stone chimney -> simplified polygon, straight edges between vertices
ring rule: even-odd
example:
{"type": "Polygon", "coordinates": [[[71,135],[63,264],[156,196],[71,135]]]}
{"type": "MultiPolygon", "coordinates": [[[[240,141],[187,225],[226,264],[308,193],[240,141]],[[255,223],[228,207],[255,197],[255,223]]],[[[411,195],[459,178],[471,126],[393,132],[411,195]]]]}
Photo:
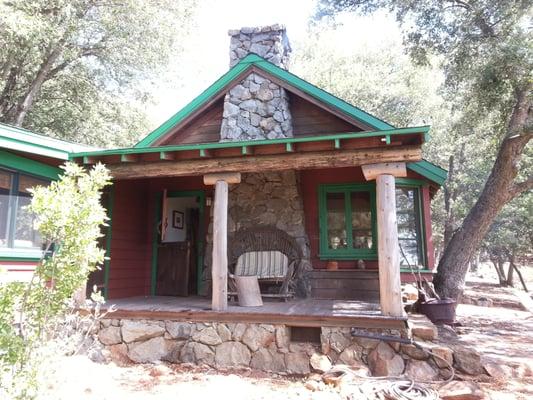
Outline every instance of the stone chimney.
{"type": "MultiPolygon", "coordinates": [[[[232,88],[225,97],[223,118],[220,135],[222,141],[255,140],[293,137],[292,120],[289,105],[288,97],[284,89],[275,83],[255,73],[252,73],[232,88]]],[[[255,53],[270,62],[282,68],[287,69],[291,50],[287,37],[285,27],[279,24],[255,28],[243,28],[239,30],[232,30],[228,32],[231,38],[230,45],[230,68],[236,64],[250,53],[255,53]]]]}

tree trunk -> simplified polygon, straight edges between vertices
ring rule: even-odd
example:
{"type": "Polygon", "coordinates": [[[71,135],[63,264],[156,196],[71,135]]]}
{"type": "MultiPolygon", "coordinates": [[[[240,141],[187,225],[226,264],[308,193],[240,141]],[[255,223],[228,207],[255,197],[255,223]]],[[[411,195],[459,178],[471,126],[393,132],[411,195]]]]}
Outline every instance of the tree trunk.
{"type": "Polygon", "coordinates": [[[446,183],[444,186],[444,196],[445,216],[443,238],[443,242],[444,249],[451,239],[453,235],[454,225],[455,225],[453,209],[453,196],[452,191],[454,190],[450,187],[454,177],[454,157],[452,154],[449,158],[448,169],[448,178],[446,183]]]}
{"type": "Polygon", "coordinates": [[[463,290],[469,261],[488,231],[493,221],[505,204],[530,187],[533,182],[529,181],[522,184],[515,184],[514,181],[518,173],[518,165],[524,148],[533,135],[531,131],[525,131],[531,123],[531,103],[529,91],[533,85],[530,84],[516,93],[516,101],[508,128],[508,132],[499,149],[494,165],[486,183],[477,201],[464,220],[461,226],[454,234],[445,249],[439,263],[434,281],[436,289],[441,297],[459,298],[463,290]]]}
{"type": "Polygon", "coordinates": [[[507,286],[514,287],[513,281],[514,279],[514,263],[511,261],[509,261],[508,271],[507,275],[507,279],[506,282],[507,286]]]}
{"type": "Polygon", "coordinates": [[[498,258],[491,258],[491,260],[492,264],[493,264],[498,276],[499,283],[502,287],[504,285],[506,281],[505,274],[502,268],[501,269],[501,264],[498,258]]]}

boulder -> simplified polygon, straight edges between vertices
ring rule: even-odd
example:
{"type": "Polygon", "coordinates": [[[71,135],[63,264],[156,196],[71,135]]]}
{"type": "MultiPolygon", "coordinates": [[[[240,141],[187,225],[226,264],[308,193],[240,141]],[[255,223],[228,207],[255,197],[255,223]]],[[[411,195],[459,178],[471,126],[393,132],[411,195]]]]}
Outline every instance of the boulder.
{"type": "Polygon", "coordinates": [[[317,353],[313,353],[309,361],[312,368],[316,371],[322,373],[324,373],[330,370],[332,366],[332,364],[329,358],[325,355],[317,353]]]}
{"type": "Polygon", "coordinates": [[[172,339],[189,339],[195,329],[194,324],[185,322],[166,321],[165,326],[166,330],[172,339]]]}
{"type": "Polygon", "coordinates": [[[361,361],[362,349],[358,344],[352,344],[344,349],[339,356],[338,361],[343,364],[350,365],[348,366],[357,365],[361,361]]]}
{"type": "Polygon", "coordinates": [[[128,356],[128,349],[126,344],[122,343],[121,344],[111,345],[106,348],[107,356],[109,360],[120,366],[126,365],[130,363],[130,360],[128,356]]]}
{"type": "Polygon", "coordinates": [[[426,323],[422,324],[418,324],[412,327],[411,331],[413,336],[415,336],[421,339],[430,341],[435,340],[438,336],[438,332],[437,327],[428,320],[427,325],[426,323]]]}
{"type": "Polygon", "coordinates": [[[297,374],[308,374],[310,371],[310,367],[309,360],[308,356],[304,353],[297,352],[299,353],[291,353],[285,354],[285,361],[287,372],[297,374]]]}
{"type": "Polygon", "coordinates": [[[184,362],[195,364],[206,364],[210,366],[214,366],[215,360],[215,354],[213,350],[205,344],[193,342],[187,342],[183,347],[180,352],[179,359],[184,362]]]}
{"type": "Polygon", "coordinates": [[[159,361],[167,355],[167,347],[165,341],[162,337],[157,337],[141,342],[137,342],[133,343],[128,346],[128,356],[132,361],[140,363],[149,363],[159,361]]]}
{"type": "Polygon", "coordinates": [[[179,363],[181,362],[180,357],[181,350],[184,346],[186,342],[183,340],[178,341],[174,340],[167,340],[167,352],[165,356],[163,358],[164,361],[167,361],[173,363],[179,363]]]}
{"type": "Polygon", "coordinates": [[[435,346],[431,348],[431,352],[434,356],[433,355],[433,359],[439,368],[449,368],[450,365],[453,365],[453,352],[450,348],[442,346],[435,346]],[[447,363],[442,360],[443,358],[447,363]]]}
{"type": "Polygon", "coordinates": [[[138,321],[124,320],[121,328],[122,338],[125,343],[129,343],[138,341],[142,341],[156,337],[161,336],[165,333],[165,328],[157,324],[148,322],[138,321]]]}
{"type": "Polygon", "coordinates": [[[248,367],[250,363],[251,355],[250,351],[246,346],[239,342],[224,342],[216,347],[215,352],[215,363],[217,367],[234,367],[243,366],[248,367]]]}
{"type": "Polygon", "coordinates": [[[405,370],[405,374],[411,379],[417,382],[428,382],[433,381],[437,379],[439,375],[439,371],[435,369],[425,361],[419,360],[410,360],[407,362],[407,366],[405,370]]]}
{"type": "Polygon", "coordinates": [[[279,353],[274,350],[263,348],[253,354],[251,361],[251,367],[255,369],[264,371],[281,372],[285,372],[286,370],[285,362],[283,354],[279,353]]]}
{"type": "Polygon", "coordinates": [[[192,337],[193,340],[207,345],[217,345],[223,342],[222,341],[216,329],[210,326],[203,329],[194,333],[192,337]]]}
{"type": "Polygon", "coordinates": [[[368,364],[374,376],[399,376],[404,371],[404,362],[401,356],[396,353],[386,342],[380,342],[376,348],[369,353],[368,358],[368,364]]]}
{"type": "Polygon", "coordinates": [[[471,375],[479,375],[483,373],[483,368],[481,364],[481,358],[479,354],[475,350],[468,348],[460,346],[461,347],[455,347],[453,355],[454,363],[454,367],[461,372],[471,375]]]}
{"type": "Polygon", "coordinates": [[[98,334],[98,338],[101,343],[105,345],[114,345],[118,344],[122,342],[121,332],[119,327],[115,327],[110,325],[105,328],[100,330],[98,334]]]}
{"type": "Polygon", "coordinates": [[[440,399],[445,400],[480,400],[487,399],[486,395],[477,383],[469,381],[451,381],[443,386],[439,389],[439,393],[440,399]]]}
{"type": "Polygon", "coordinates": [[[242,342],[248,346],[251,351],[256,351],[263,347],[267,347],[275,341],[275,337],[274,332],[271,332],[262,327],[258,325],[249,325],[242,337],[242,342]]]}
{"type": "Polygon", "coordinates": [[[505,380],[511,378],[515,375],[512,367],[494,362],[485,362],[483,365],[484,370],[486,371],[488,375],[494,378],[501,380],[505,380]]]}
{"type": "Polygon", "coordinates": [[[341,333],[337,332],[332,332],[330,336],[329,337],[329,344],[330,348],[338,352],[338,353],[342,352],[345,348],[349,346],[351,343],[350,339],[341,333]]]}
{"type": "Polygon", "coordinates": [[[231,339],[231,332],[226,325],[222,324],[218,324],[217,328],[217,332],[220,338],[223,342],[230,341],[231,339]]]}
{"type": "Polygon", "coordinates": [[[284,326],[279,326],[276,328],[275,335],[275,339],[276,345],[280,350],[287,349],[289,345],[290,341],[290,331],[288,327],[284,326]]]}
{"type": "Polygon", "coordinates": [[[400,348],[402,352],[411,358],[417,360],[426,360],[429,356],[428,352],[425,351],[413,345],[409,344],[406,345],[402,344],[400,348]]]}

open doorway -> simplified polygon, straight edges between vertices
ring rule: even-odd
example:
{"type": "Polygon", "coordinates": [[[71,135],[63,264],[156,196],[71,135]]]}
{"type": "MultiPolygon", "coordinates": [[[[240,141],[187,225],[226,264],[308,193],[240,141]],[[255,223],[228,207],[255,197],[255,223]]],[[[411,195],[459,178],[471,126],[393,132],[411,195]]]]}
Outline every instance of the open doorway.
{"type": "Polygon", "coordinates": [[[155,287],[154,294],[161,296],[186,296],[199,294],[202,268],[203,232],[204,192],[169,192],[162,198],[158,221],[158,235],[157,244],[154,248],[155,253],[155,287]]]}

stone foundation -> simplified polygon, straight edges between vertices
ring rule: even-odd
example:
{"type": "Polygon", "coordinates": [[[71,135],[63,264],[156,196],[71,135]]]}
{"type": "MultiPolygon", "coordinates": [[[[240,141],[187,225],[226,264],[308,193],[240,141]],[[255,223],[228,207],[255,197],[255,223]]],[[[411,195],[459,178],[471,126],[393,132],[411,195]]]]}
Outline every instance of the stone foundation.
{"type": "MultiPolygon", "coordinates": [[[[106,347],[111,358],[142,363],[160,362],[204,364],[215,368],[244,367],[283,374],[307,374],[313,371],[324,372],[336,364],[348,365],[378,376],[395,376],[404,373],[417,380],[435,380],[447,378],[449,373],[444,362],[410,345],[403,345],[372,339],[352,337],[349,328],[335,327],[315,328],[320,330],[320,342],[304,343],[291,341],[291,328],[285,325],[211,322],[207,323],[153,320],[107,319],[101,322],[99,339],[106,347]]],[[[360,331],[369,334],[405,337],[410,333],[406,330],[365,329],[360,331]]],[[[432,353],[453,361],[451,349],[433,344],[432,353]]]]}

